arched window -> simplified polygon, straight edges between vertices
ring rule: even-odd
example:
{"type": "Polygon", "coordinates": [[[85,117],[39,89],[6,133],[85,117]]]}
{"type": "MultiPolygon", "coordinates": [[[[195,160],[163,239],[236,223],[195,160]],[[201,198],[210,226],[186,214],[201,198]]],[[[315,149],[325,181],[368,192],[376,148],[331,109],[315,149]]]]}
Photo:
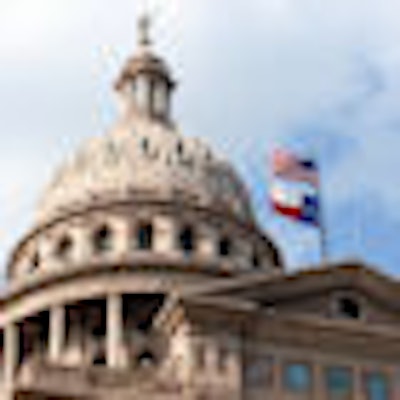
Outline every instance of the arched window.
{"type": "Polygon", "coordinates": [[[112,233],[109,227],[105,225],[96,230],[93,240],[95,252],[100,252],[102,253],[111,250],[112,244],[112,233]]]}
{"type": "Polygon", "coordinates": [[[153,226],[149,223],[143,223],[139,225],[137,235],[138,244],[138,248],[142,250],[149,250],[152,248],[153,240],[153,226]]]}
{"type": "Polygon", "coordinates": [[[40,256],[38,252],[36,251],[33,256],[32,259],[31,266],[31,270],[32,272],[38,269],[40,265],[40,256]]]}
{"type": "Polygon", "coordinates": [[[183,154],[183,146],[182,142],[179,141],[177,145],[177,152],[178,156],[182,156],[183,154]]]}
{"type": "Polygon", "coordinates": [[[252,260],[252,265],[254,269],[259,269],[261,266],[260,256],[256,250],[253,251],[252,260]]]}
{"type": "Polygon", "coordinates": [[[147,154],[149,151],[149,139],[145,137],[143,139],[142,137],[141,143],[141,147],[144,153],[147,154]]]}
{"type": "Polygon", "coordinates": [[[61,259],[64,259],[69,257],[72,250],[73,244],[72,240],[70,236],[65,236],[61,238],[57,244],[56,251],[56,256],[61,259]]]}
{"type": "Polygon", "coordinates": [[[194,238],[193,229],[189,226],[185,226],[181,231],[179,237],[179,244],[181,249],[187,254],[189,254],[193,252],[194,248],[194,238]]]}
{"type": "Polygon", "coordinates": [[[219,255],[223,257],[227,257],[231,254],[232,246],[231,240],[227,237],[223,237],[219,242],[219,255]]]}

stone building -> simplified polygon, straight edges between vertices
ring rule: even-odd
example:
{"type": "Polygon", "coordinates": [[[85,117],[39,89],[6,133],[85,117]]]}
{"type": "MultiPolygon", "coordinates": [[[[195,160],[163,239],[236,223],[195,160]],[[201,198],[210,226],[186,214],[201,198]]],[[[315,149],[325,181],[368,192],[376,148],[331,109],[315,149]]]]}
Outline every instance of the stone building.
{"type": "Polygon", "coordinates": [[[0,322],[0,388],[3,399],[176,399],[205,400],[209,399],[388,400],[400,399],[400,284],[361,263],[344,263],[301,272],[287,272],[275,244],[259,227],[252,212],[246,188],[229,163],[216,155],[201,140],[181,136],[171,116],[171,99],[176,84],[165,62],[152,51],[148,33],[148,19],[140,20],[138,49],[125,65],[115,86],[121,105],[120,118],[107,134],[91,139],[62,166],[45,192],[32,228],[14,249],[8,265],[8,287],[1,301],[0,322]]]}

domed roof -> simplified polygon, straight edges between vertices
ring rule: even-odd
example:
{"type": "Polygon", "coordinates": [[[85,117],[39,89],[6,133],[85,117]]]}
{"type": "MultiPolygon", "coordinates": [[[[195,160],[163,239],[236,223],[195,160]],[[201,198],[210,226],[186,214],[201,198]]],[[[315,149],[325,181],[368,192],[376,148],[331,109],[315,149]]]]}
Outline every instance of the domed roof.
{"type": "Polygon", "coordinates": [[[91,139],[80,148],[75,155],[60,168],[53,181],[45,192],[38,210],[38,223],[44,223],[71,212],[80,211],[101,204],[132,200],[136,194],[144,193],[149,195],[156,200],[172,200],[178,196],[189,199],[200,207],[217,207],[249,222],[252,218],[250,209],[249,198],[244,186],[228,163],[214,156],[208,146],[196,138],[183,137],[172,128],[157,122],[132,116],[114,127],[108,134],[91,139]]]}
{"type": "Polygon", "coordinates": [[[133,57],[129,59],[122,71],[116,85],[117,91],[123,101],[124,111],[119,121],[109,133],[91,139],[67,162],[60,168],[53,181],[44,194],[38,210],[38,223],[41,224],[70,213],[84,210],[94,206],[119,202],[133,201],[137,194],[144,194],[152,200],[172,201],[178,197],[191,200],[197,206],[219,208],[251,223],[252,217],[249,198],[244,186],[228,163],[214,156],[208,147],[197,138],[183,137],[176,129],[170,118],[170,97],[175,85],[167,65],[161,58],[152,53],[149,36],[149,20],[143,17],[139,22],[139,38],[138,49],[133,57]]]}

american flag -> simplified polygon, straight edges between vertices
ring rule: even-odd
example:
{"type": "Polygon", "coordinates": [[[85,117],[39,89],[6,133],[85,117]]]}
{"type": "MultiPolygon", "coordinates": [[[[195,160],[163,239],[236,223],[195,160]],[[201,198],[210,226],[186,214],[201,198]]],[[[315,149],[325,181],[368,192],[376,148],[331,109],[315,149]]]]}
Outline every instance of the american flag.
{"type": "Polygon", "coordinates": [[[272,171],[275,176],[289,181],[306,182],[316,187],[319,187],[319,178],[318,167],[314,161],[310,159],[303,159],[289,151],[284,149],[276,149],[273,154],[272,163],[272,171]]]}

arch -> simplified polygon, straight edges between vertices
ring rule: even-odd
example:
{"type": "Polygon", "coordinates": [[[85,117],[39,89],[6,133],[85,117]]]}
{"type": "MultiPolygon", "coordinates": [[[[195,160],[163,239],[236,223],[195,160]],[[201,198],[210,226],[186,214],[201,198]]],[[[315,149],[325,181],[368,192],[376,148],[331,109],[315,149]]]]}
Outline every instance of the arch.
{"type": "Polygon", "coordinates": [[[35,251],[32,257],[31,264],[31,272],[33,272],[37,270],[40,267],[41,259],[40,255],[38,251],[35,251]]]}
{"type": "Polygon", "coordinates": [[[148,250],[152,249],[153,245],[153,227],[152,223],[148,222],[142,222],[138,225],[137,234],[137,247],[141,250],[148,250]]]}
{"type": "Polygon", "coordinates": [[[73,246],[73,241],[70,235],[63,235],[59,240],[56,245],[55,254],[57,258],[64,259],[69,257],[71,253],[73,246]]]}
{"type": "Polygon", "coordinates": [[[195,249],[195,237],[193,228],[189,225],[185,225],[180,231],[178,240],[180,249],[186,254],[191,254],[195,249]]]}
{"type": "Polygon", "coordinates": [[[231,239],[227,236],[223,236],[219,241],[218,247],[219,255],[222,257],[227,257],[231,255],[232,249],[232,243],[231,239]]]}
{"type": "Polygon", "coordinates": [[[113,237],[112,231],[108,225],[102,225],[94,232],[93,239],[93,246],[96,252],[101,253],[108,252],[112,247],[112,235],[113,237]]]}

